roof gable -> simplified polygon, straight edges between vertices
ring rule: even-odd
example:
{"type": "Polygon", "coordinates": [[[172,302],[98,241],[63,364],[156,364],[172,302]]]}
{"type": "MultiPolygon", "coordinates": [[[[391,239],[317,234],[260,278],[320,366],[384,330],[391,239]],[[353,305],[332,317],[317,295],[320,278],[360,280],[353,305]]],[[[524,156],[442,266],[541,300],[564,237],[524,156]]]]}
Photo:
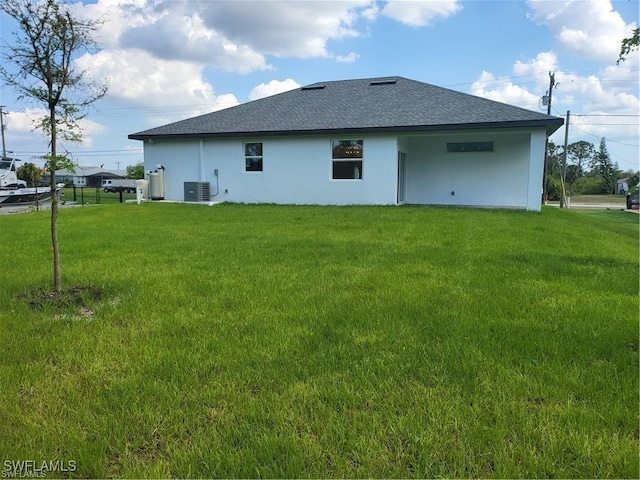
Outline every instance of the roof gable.
{"type": "Polygon", "coordinates": [[[285,135],[345,132],[359,133],[389,131],[414,131],[527,126],[546,127],[550,134],[563,124],[563,119],[401,77],[383,77],[379,78],[319,82],[290,91],[242,104],[233,107],[129,135],[131,139],[190,137],[239,136],[258,135],[285,135]]]}

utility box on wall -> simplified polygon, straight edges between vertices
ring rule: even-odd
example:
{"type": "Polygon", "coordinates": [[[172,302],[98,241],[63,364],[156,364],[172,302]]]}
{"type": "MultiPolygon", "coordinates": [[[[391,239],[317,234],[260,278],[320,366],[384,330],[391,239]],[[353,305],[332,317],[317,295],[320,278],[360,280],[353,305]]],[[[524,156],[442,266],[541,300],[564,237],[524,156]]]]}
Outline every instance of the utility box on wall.
{"type": "Polygon", "coordinates": [[[210,188],[210,182],[184,182],[184,202],[207,202],[211,199],[210,188]]]}

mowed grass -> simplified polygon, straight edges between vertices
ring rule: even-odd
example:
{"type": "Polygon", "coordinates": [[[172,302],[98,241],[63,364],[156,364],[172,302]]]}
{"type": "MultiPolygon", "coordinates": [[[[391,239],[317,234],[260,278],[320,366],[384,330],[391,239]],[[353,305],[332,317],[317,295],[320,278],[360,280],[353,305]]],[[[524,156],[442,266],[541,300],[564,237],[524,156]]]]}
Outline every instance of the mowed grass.
{"type": "Polygon", "coordinates": [[[609,204],[614,205],[619,205],[626,208],[626,195],[619,195],[571,195],[570,200],[571,204],[601,204],[605,205],[609,204]]]}
{"type": "Polygon", "coordinates": [[[85,309],[30,308],[19,295],[50,284],[51,266],[47,211],[0,217],[2,288],[0,292],[0,460],[75,461],[78,469],[53,475],[81,477],[314,477],[491,477],[638,478],[638,436],[638,216],[627,212],[581,212],[547,208],[542,213],[417,207],[305,207],[228,205],[126,204],[62,210],[59,223],[64,283],[101,287],[105,295],[85,309]]]}
{"type": "MultiPolygon", "coordinates": [[[[103,204],[120,203],[120,192],[104,192],[102,188],[90,187],[75,187],[75,197],[74,194],[74,187],[68,187],[63,190],[61,198],[62,202],[74,202],[78,204],[87,205],[103,204]]],[[[123,202],[135,200],[137,195],[133,193],[122,192],[122,198],[123,202]]]]}

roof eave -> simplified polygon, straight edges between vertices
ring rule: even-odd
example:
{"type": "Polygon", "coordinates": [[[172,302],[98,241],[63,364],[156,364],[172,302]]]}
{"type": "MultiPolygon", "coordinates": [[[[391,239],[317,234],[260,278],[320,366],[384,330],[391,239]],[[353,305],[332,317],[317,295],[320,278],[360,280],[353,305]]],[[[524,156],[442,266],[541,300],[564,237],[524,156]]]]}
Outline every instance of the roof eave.
{"type": "Polygon", "coordinates": [[[381,133],[423,132],[488,129],[507,128],[545,127],[548,136],[553,133],[564,124],[564,119],[556,117],[542,120],[528,120],[455,124],[421,125],[369,127],[322,129],[281,130],[267,131],[206,132],[185,133],[145,134],[144,132],[128,135],[128,139],[137,140],[175,139],[214,138],[261,137],[314,135],[327,134],[358,134],[381,133]]]}

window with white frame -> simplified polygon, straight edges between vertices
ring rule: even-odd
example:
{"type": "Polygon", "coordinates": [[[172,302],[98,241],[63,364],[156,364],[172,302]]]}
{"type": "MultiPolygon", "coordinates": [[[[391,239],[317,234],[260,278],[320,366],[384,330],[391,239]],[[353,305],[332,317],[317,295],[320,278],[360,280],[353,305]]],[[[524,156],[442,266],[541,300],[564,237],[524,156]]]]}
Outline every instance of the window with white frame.
{"type": "Polygon", "coordinates": [[[263,152],[262,143],[258,142],[252,142],[250,143],[245,143],[244,148],[245,152],[245,171],[250,172],[263,172],[263,152]]]}
{"type": "Polygon", "coordinates": [[[345,180],[350,179],[361,180],[363,172],[363,140],[332,140],[332,179],[345,180]]]}

